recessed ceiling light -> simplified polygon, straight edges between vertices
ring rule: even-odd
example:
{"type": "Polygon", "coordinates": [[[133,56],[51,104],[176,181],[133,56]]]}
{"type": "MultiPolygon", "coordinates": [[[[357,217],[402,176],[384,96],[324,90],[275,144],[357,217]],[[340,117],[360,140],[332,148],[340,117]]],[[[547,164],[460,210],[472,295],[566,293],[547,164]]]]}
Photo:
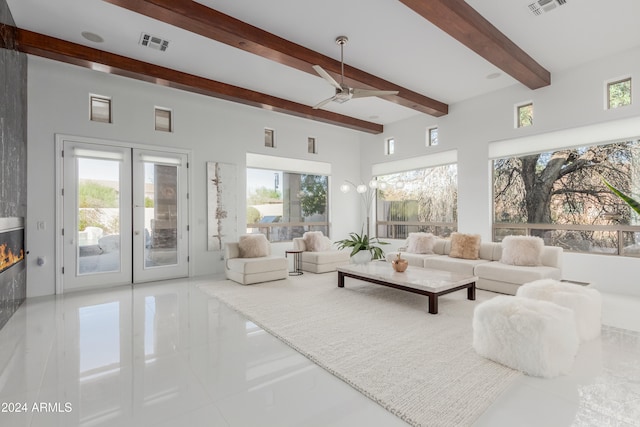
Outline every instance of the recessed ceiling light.
{"type": "Polygon", "coordinates": [[[104,41],[104,40],[100,35],[87,31],[85,31],[81,33],[82,37],[92,42],[99,43],[105,42],[104,41]]]}
{"type": "Polygon", "coordinates": [[[497,72],[493,73],[492,73],[486,76],[487,79],[495,79],[501,76],[501,73],[497,72]]]}

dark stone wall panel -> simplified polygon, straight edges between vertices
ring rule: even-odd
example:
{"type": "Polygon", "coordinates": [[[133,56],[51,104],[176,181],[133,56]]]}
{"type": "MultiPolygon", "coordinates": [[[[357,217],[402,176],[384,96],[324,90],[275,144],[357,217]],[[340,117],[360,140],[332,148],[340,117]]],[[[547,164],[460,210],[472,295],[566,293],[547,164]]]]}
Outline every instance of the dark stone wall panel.
{"type": "MultiPolygon", "coordinates": [[[[8,48],[0,48],[0,217],[20,217],[26,219],[27,208],[27,55],[8,48]]],[[[0,329],[6,323],[26,297],[26,269],[6,275],[10,270],[5,271],[0,277],[0,329]]],[[[6,0],[0,0],[0,25],[15,25],[6,0]]],[[[12,43],[4,43],[10,47],[12,43]]]]}

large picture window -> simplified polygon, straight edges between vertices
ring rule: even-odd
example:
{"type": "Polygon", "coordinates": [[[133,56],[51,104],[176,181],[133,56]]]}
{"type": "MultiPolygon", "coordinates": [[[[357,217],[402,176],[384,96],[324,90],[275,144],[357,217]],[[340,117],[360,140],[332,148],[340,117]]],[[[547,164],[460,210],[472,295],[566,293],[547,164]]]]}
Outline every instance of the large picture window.
{"type": "Polygon", "coordinates": [[[640,142],[633,140],[614,143],[558,150],[516,157],[495,159],[493,163],[494,181],[494,240],[499,241],[506,235],[529,234],[543,237],[546,244],[560,246],[569,251],[640,256],[640,220],[632,209],[605,186],[603,178],[626,194],[638,195],[640,187],[640,142]]]}
{"type": "Polygon", "coordinates": [[[457,164],[450,164],[442,166],[420,169],[376,177],[379,183],[376,204],[377,233],[378,237],[402,239],[406,238],[409,232],[430,232],[444,238],[457,229],[457,164]]]}
{"type": "Polygon", "coordinates": [[[328,207],[328,176],[296,173],[283,171],[247,168],[247,233],[264,233],[270,242],[290,241],[295,237],[301,237],[305,231],[322,231],[325,235],[329,236],[328,207]]]}

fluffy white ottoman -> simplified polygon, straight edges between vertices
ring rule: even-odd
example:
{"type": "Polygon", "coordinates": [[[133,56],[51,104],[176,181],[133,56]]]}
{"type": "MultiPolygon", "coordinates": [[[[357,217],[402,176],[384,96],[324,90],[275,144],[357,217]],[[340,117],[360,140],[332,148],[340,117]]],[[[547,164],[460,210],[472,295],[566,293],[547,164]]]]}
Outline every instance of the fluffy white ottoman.
{"type": "Polygon", "coordinates": [[[550,302],[512,296],[498,296],[475,307],[473,321],[473,346],[477,353],[484,357],[521,371],[529,375],[549,378],[568,373],[572,367],[579,345],[573,312],[569,309],[550,302]]]}
{"type": "Polygon", "coordinates": [[[581,341],[587,341],[598,337],[601,333],[602,299],[601,295],[597,290],[588,288],[583,286],[550,279],[544,279],[523,284],[517,291],[516,295],[523,297],[552,302],[573,310],[575,318],[578,336],[581,341]]]}

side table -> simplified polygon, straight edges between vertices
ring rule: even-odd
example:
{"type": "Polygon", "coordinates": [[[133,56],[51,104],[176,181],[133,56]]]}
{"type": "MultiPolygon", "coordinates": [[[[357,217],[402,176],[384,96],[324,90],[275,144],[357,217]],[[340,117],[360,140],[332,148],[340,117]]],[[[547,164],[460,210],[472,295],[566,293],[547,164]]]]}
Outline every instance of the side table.
{"type": "Polygon", "coordinates": [[[301,257],[303,251],[299,250],[286,250],[285,253],[285,257],[288,257],[289,253],[293,255],[293,269],[289,272],[289,276],[295,276],[302,275],[303,273],[301,269],[302,260],[301,257]]]}

